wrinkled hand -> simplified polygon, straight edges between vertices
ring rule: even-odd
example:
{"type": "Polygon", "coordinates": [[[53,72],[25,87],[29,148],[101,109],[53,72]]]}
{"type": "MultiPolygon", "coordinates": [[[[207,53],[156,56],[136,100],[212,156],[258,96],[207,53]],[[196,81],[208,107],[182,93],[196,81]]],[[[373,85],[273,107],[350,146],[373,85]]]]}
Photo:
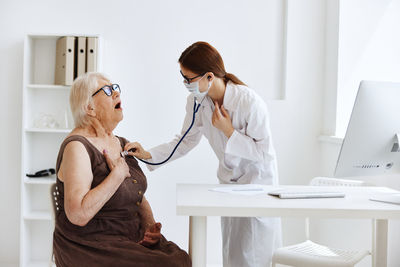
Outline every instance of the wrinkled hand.
{"type": "Polygon", "coordinates": [[[222,105],[220,109],[218,102],[215,102],[215,109],[212,116],[212,122],[213,126],[220,130],[229,138],[232,134],[234,130],[231,120],[231,119],[228,113],[222,105]]]}
{"type": "Polygon", "coordinates": [[[124,148],[125,151],[128,151],[128,155],[136,157],[140,159],[149,159],[152,157],[150,153],[148,151],[144,150],[140,143],[136,142],[131,142],[133,143],[127,143],[124,148]]]}
{"type": "Polygon", "coordinates": [[[111,159],[107,151],[105,150],[104,149],[103,154],[106,160],[108,166],[111,171],[117,173],[117,176],[121,178],[121,180],[124,180],[126,178],[131,176],[129,170],[129,168],[124,158],[120,157],[114,160],[111,159]]]}
{"type": "Polygon", "coordinates": [[[160,222],[153,224],[151,227],[146,230],[143,239],[138,243],[140,244],[147,247],[157,244],[160,241],[161,237],[161,228],[162,226],[160,222]]]}

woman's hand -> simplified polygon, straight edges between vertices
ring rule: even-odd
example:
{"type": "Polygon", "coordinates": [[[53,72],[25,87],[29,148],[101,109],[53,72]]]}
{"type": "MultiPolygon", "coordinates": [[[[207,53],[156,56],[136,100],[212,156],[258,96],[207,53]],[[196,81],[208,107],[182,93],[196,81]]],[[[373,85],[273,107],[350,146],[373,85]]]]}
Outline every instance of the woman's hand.
{"type": "Polygon", "coordinates": [[[129,170],[129,168],[124,158],[120,157],[118,159],[114,160],[112,160],[106,150],[104,150],[103,153],[106,160],[108,166],[111,171],[116,173],[117,176],[121,178],[121,180],[125,180],[124,179],[131,176],[129,170]]]}
{"type": "Polygon", "coordinates": [[[157,244],[160,241],[161,237],[161,227],[162,227],[161,223],[157,222],[159,223],[155,223],[152,225],[146,230],[143,239],[138,243],[140,244],[147,247],[157,244]]]}
{"type": "Polygon", "coordinates": [[[148,151],[144,150],[140,143],[136,142],[131,142],[133,143],[127,143],[124,148],[125,151],[128,151],[128,155],[139,158],[140,159],[151,159],[152,157],[150,153],[148,151]]]}
{"type": "Polygon", "coordinates": [[[232,124],[231,119],[228,113],[222,105],[220,109],[218,102],[215,102],[215,109],[212,116],[212,122],[213,126],[220,130],[229,138],[231,138],[230,137],[234,131],[233,125],[232,124]]]}

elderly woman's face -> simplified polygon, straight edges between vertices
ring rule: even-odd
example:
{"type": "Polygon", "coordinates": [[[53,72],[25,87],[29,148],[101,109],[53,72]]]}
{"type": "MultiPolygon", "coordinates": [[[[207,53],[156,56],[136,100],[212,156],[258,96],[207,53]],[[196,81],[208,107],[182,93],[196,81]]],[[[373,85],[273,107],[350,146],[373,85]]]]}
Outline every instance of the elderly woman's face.
{"type": "MultiPolygon", "coordinates": [[[[123,119],[123,115],[120,97],[120,93],[117,91],[111,90],[111,96],[106,95],[106,93],[101,89],[98,93],[93,96],[93,101],[97,119],[104,124],[107,124],[114,128],[115,128],[118,123],[123,119]]],[[[110,81],[100,80],[99,85],[96,89],[92,94],[101,88],[105,86],[110,86],[112,85],[110,81]]]]}

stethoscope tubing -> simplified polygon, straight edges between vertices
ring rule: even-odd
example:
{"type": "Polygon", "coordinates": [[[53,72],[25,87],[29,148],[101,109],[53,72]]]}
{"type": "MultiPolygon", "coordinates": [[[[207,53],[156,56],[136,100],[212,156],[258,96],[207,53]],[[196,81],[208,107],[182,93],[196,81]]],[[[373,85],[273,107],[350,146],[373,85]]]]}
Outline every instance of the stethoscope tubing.
{"type": "Polygon", "coordinates": [[[195,120],[195,115],[198,111],[201,105],[201,103],[199,104],[196,103],[196,98],[194,101],[193,112],[193,116],[191,124],[179,141],[176,145],[171,153],[164,161],[156,163],[146,161],[142,159],[136,157],[136,159],[146,164],[151,165],[161,165],[167,162],[173,155],[185,137],[189,132],[192,128],[194,124],[195,120]]]}

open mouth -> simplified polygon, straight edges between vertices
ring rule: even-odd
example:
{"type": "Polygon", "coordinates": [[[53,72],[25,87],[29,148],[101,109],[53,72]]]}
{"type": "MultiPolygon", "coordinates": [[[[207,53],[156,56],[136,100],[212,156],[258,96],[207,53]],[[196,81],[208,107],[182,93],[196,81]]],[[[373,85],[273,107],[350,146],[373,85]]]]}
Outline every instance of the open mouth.
{"type": "Polygon", "coordinates": [[[115,105],[115,109],[121,109],[121,102],[119,102],[115,105]]]}

